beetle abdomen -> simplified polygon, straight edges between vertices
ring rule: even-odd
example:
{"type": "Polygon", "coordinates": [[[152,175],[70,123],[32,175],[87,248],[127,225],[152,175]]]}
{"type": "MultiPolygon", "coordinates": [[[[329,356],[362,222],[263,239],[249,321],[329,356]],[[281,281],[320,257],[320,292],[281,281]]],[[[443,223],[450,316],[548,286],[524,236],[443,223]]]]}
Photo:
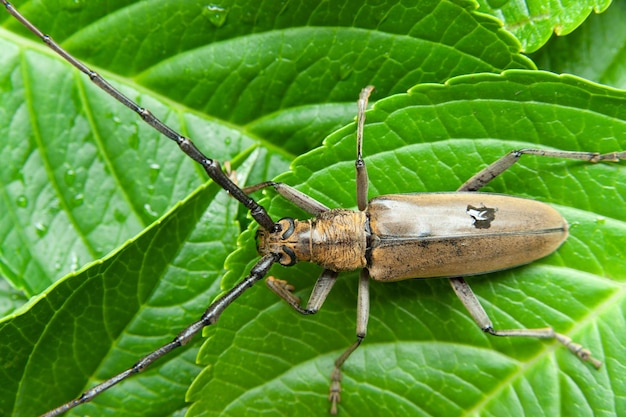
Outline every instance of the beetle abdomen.
{"type": "Polygon", "coordinates": [[[371,233],[367,255],[370,277],[380,281],[393,281],[411,278],[425,278],[475,275],[509,268],[528,263],[548,255],[558,248],[567,236],[567,223],[558,212],[546,204],[530,200],[502,195],[469,193],[428,193],[380,196],[370,201],[368,208],[371,233]]]}

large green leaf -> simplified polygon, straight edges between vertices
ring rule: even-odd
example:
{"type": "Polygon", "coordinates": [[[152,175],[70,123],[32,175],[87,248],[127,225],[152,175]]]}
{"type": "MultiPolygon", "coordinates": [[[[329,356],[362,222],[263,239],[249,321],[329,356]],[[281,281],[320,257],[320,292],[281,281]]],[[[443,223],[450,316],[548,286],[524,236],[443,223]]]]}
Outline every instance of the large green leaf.
{"type": "MultiPolygon", "coordinates": [[[[79,394],[82,390],[124,368],[165,341],[196,317],[217,291],[224,258],[234,247],[238,206],[210,185],[187,198],[206,177],[170,144],[39,46],[6,14],[4,25],[18,34],[0,30],[0,135],[2,142],[0,244],[0,273],[32,303],[1,322],[3,380],[0,397],[0,414],[33,415],[79,394]],[[50,288],[50,283],[79,268],[50,288]]],[[[213,158],[233,161],[244,183],[273,178],[293,156],[316,145],[329,132],[353,119],[358,89],[371,82],[377,86],[376,99],[402,92],[416,83],[443,82],[454,75],[534,66],[518,53],[519,45],[491,18],[473,13],[474,3],[425,1],[412,8],[391,1],[374,6],[353,2],[268,4],[249,1],[222,6],[203,2],[100,2],[50,1],[45,4],[26,2],[22,11],[71,50],[120,85],[124,91],[191,137],[213,158]]],[[[347,289],[347,278],[315,319],[302,321],[263,288],[254,288],[220,319],[216,348],[235,340],[235,349],[225,349],[224,358],[203,372],[201,382],[215,372],[229,374],[228,384],[204,397],[210,409],[219,414],[224,402],[249,414],[288,409],[291,404],[317,414],[327,406],[323,398],[332,360],[352,339],[354,293],[347,289]],[[277,372],[296,379],[277,380],[277,372]],[[262,381],[279,387],[268,391],[262,381]],[[303,365],[316,368],[302,374],[303,365]]],[[[393,403],[379,391],[362,397],[371,412],[389,407],[400,414],[407,400],[421,402],[423,380],[449,384],[440,374],[442,368],[455,378],[473,370],[467,363],[454,375],[444,351],[458,359],[461,325],[476,348],[471,351],[495,368],[490,374],[500,377],[498,367],[515,368],[520,342],[498,341],[499,353],[483,348],[494,342],[481,335],[455,303],[445,282],[435,281],[373,287],[374,305],[386,307],[372,315],[369,345],[348,364],[358,370],[364,354],[394,350],[399,371],[416,379],[393,403]],[[415,369],[414,354],[399,351],[416,347],[428,364],[415,369]],[[401,332],[381,330],[380,325],[394,322],[411,324],[401,332]],[[412,315],[416,304],[432,322],[412,315]],[[418,341],[414,344],[388,344],[390,340],[418,341]],[[433,338],[410,338],[420,332],[433,338]]],[[[406,143],[389,141],[387,157],[370,138],[366,145],[373,185],[371,195],[386,192],[380,181],[407,191],[454,189],[477,165],[476,130],[464,134],[465,145],[454,152],[447,121],[436,131],[438,105],[418,107],[428,124],[380,124],[383,130],[400,128],[415,141],[441,139],[440,149],[407,148],[406,143]],[[407,175],[430,166],[423,184],[407,175]],[[404,169],[388,169],[396,154],[404,169]],[[469,145],[475,159],[463,157],[469,145]]],[[[196,344],[75,411],[74,415],[174,415],[185,411],[184,392],[200,369],[193,364],[196,344]]],[[[288,180],[333,206],[353,206],[353,139],[345,139],[328,153],[312,153],[288,180]]],[[[517,290],[516,275],[507,275],[500,287],[476,287],[490,306],[529,294],[527,286],[517,290]]],[[[222,288],[243,277],[256,258],[250,231],[240,238],[247,251],[237,252],[227,265],[232,269],[222,288]]],[[[505,310],[525,325],[552,323],[567,332],[570,320],[533,309],[530,321],[508,306],[505,310]]],[[[303,276],[295,283],[304,290],[319,270],[311,265],[281,272],[283,277],[303,276]]],[[[566,297],[573,289],[540,270],[542,281],[563,285],[538,292],[566,297]]],[[[359,390],[346,378],[345,407],[359,398],[359,390]]],[[[576,246],[572,251],[602,271],[602,261],[576,246]]],[[[462,408],[483,411],[463,389],[455,388],[466,401],[462,408]]],[[[593,167],[593,178],[599,188],[615,185],[593,167]]],[[[568,143],[550,144],[556,133],[549,131],[536,142],[568,149],[568,143]]],[[[613,113],[594,126],[613,126],[625,117],[613,113]]],[[[375,377],[389,372],[359,372],[365,382],[381,385],[375,377]]],[[[576,304],[583,313],[599,303],[593,296],[576,304]]],[[[573,183],[563,174],[564,183],[548,190],[567,194],[573,183]]],[[[271,207],[276,216],[296,213],[287,204],[271,207]]],[[[609,193],[605,206],[624,211],[619,199],[609,193]]],[[[485,90],[464,87],[475,98],[493,99],[485,90]]],[[[484,122],[459,108],[469,127],[484,122]]],[[[510,147],[497,147],[480,162],[490,161],[510,147]]],[[[625,350],[616,342],[613,353],[599,354],[604,361],[625,350]]],[[[521,341],[521,345],[542,353],[542,343],[521,341]]],[[[605,214],[597,221],[612,226],[619,217],[605,214]]],[[[489,393],[491,377],[472,384],[489,393]]],[[[438,385],[433,398],[448,398],[444,385],[438,385]]],[[[565,354],[563,359],[576,370],[586,369],[565,354]]],[[[599,235],[592,246],[599,252],[606,248],[599,235]]],[[[0,296],[12,303],[16,292],[6,290],[0,296]]],[[[583,118],[576,112],[568,122],[577,127],[583,118]]],[[[553,114],[545,123],[555,127],[561,115],[553,114]]],[[[612,371],[607,375],[614,387],[620,387],[612,371]]],[[[403,108],[401,96],[387,102],[403,108]]],[[[591,129],[589,139],[605,137],[591,129]]],[[[367,364],[387,366],[377,358],[367,364]]],[[[385,136],[370,130],[367,137],[385,136]]],[[[519,400],[527,408],[533,399],[519,400]]],[[[616,94],[616,108],[624,98],[616,94]]],[[[552,202],[546,191],[540,198],[552,202]]]]}
{"type": "MultiPolygon", "coordinates": [[[[213,184],[208,190],[204,187],[137,238],[125,244],[122,250],[92,264],[75,274],[70,274],[47,291],[38,303],[36,299],[3,325],[3,358],[13,358],[3,362],[2,415],[35,415],[50,407],[50,399],[71,397],[84,388],[86,381],[108,377],[120,370],[120,364],[131,364],[159,344],[167,342],[203,310],[211,296],[219,292],[219,282],[224,259],[233,248],[239,229],[233,221],[238,208],[227,196],[215,197],[220,190],[213,184]],[[216,237],[212,242],[203,238],[208,233],[216,237]]],[[[182,395],[186,388],[179,382],[192,379],[198,370],[195,364],[196,347],[192,344],[172,354],[158,370],[120,386],[118,401],[133,394],[152,401],[124,401],[124,409],[127,414],[143,414],[162,415],[173,412],[181,406],[168,395],[182,395]]]]}
{"type": "MultiPolygon", "coordinates": [[[[393,415],[614,415],[623,410],[626,387],[622,379],[626,349],[621,336],[626,331],[624,286],[626,265],[626,164],[595,165],[579,162],[523,157],[522,161],[487,187],[488,191],[511,194],[549,202],[565,215],[571,226],[571,237],[554,255],[526,267],[469,280],[498,328],[553,326],[589,347],[606,364],[599,372],[580,361],[557,343],[528,340],[495,339],[481,333],[443,279],[372,285],[372,305],[368,337],[345,366],[341,415],[393,415]]],[[[509,72],[502,76],[475,75],[452,80],[446,85],[424,85],[378,102],[368,114],[364,145],[371,183],[370,195],[420,191],[453,191],[480,168],[515,148],[544,147],[554,149],[607,151],[626,148],[626,95],[572,78],[537,72],[509,72]]],[[[220,325],[212,329],[199,358],[208,366],[191,390],[192,415],[257,415],[309,415],[328,405],[326,397],[333,360],[354,340],[356,274],[344,274],[320,314],[302,319],[262,287],[244,304],[233,306],[220,325]]],[[[354,126],[349,126],[326,139],[325,146],[298,159],[282,179],[332,207],[354,207],[354,126]]],[[[272,274],[291,281],[305,298],[320,270],[307,267],[294,269],[274,268],[272,274]]],[[[250,238],[246,246],[228,260],[235,280],[255,253],[250,238]]],[[[295,213],[284,201],[275,201],[271,208],[276,217],[295,213]]]]}

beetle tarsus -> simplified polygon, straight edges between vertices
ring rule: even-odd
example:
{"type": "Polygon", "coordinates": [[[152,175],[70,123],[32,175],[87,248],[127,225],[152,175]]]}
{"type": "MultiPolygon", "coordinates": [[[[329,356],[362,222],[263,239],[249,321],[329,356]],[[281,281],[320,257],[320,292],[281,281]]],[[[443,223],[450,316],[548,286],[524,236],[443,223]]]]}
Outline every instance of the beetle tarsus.
{"type": "Polygon", "coordinates": [[[295,286],[294,286],[287,281],[285,280],[278,279],[272,276],[271,276],[266,279],[267,284],[270,288],[274,289],[278,287],[279,287],[291,293],[295,290],[295,286]]]}
{"type": "Polygon", "coordinates": [[[357,334],[357,340],[344,351],[340,357],[336,359],[334,368],[331,374],[331,382],[329,392],[329,400],[331,404],[330,414],[337,414],[337,403],[340,402],[341,382],[341,368],[350,355],[359,347],[365,336],[364,334],[357,334]]]}
{"type": "Polygon", "coordinates": [[[594,358],[589,350],[585,348],[581,345],[577,343],[572,341],[569,337],[559,333],[555,333],[554,336],[557,340],[583,361],[591,363],[596,369],[601,368],[602,362],[594,358]]]}
{"type": "Polygon", "coordinates": [[[340,394],[341,390],[341,383],[340,385],[341,377],[341,371],[339,367],[335,366],[331,375],[331,382],[328,399],[331,403],[330,412],[331,415],[336,415],[338,411],[337,405],[341,400],[340,394]]]}
{"type": "Polygon", "coordinates": [[[268,288],[277,295],[285,300],[290,306],[303,315],[308,315],[313,314],[317,311],[312,311],[302,307],[300,303],[301,303],[301,299],[292,292],[295,291],[295,287],[285,280],[278,279],[272,276],[268,276],[265,281],[268,288]]]}
{"type": "Polygon", "coordinates": [[[592,356],[591,351],[580,344],[575,342],[569,337],[563,334],[554,332],[553,328],[532,329],[495,330],[492,326],[480,327],[486,333],[496,336],[517,336],[534,337],[548,339],[555,339],[567,348],[571,352],[584,362],[589,362],[597,369],[601,368],[602,362],[596,359],[592,356]]]}

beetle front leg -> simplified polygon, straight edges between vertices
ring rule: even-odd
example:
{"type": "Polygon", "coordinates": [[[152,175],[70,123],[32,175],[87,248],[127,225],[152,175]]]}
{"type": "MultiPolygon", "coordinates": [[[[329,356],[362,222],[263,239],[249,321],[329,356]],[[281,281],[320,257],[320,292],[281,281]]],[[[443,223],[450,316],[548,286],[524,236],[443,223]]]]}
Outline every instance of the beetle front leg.
{"type": "Polygon", "coordinates": [[[331,209],[313,198],[286,184],[279,182],[267,181],[259,184],[246,187],[242,189],[244,193],[249,194],[260,190],[264,188],[273,187],[277,193],[298,207],[310,214],[316,216],[331,209]]]}
{"type": "Polygon", "coordinates": [[[317,313],[322,306],[336,281],[339,272],[325,269],[316,282],[310,296],[306,307],[302,306],[298,297],[293,294],[295,288],[286,281],[277,279],[271,276],[266,279],[266,284],[270,290],[282,298],[295,310],[301,314],[308,315],[317,313]]]}
{"type": "Polygon", "coordinates": [[[530,155],[556,158],[580,160],[593,163],[602,162],[617,162],[626,159],[626,151],[614,152],[603,154],[588,152],[564,151],[556,151],[536,149],[524,149],[512,151],[488,166],[473,176],[462,185],[457,191],[476,191],[480,189],[513,165],[518,162],[522,155],[530,155]]]}
{"type": "Polygon", "coordinates": [[[328,398],[331,403],[330,413],[333,415],[337,414],[337,405],[340,401],[340,396],[341,388],[340,384],[341,378],[341,367],[352,353],[357,349],[366,336],[369,313],[369,273],[366,269],[362,269],[360,273],[358,291],[356,330],[357,339],[353,344],[344,351],[340,357],[336,359],[334,368],[331,375],[331,384],[328,398]]]}
{"type": "Polygon", "coordinates": [[[555,339],[568,348],[568,349],[582,360],[589,362],[596,368],[600,368],[602,363],[591,356],[591,352],[579,344],[574,342],[567,336],[555,332],[552,328],[528,329],[518,329],[496,330],[494,329],[491,321],[477,298],[469,286],[462,277],[458,277],[448,279],[451,285],[457,295],[480,328],[485,332],[495,336],[535,337],[536,338],[555,339]]]}

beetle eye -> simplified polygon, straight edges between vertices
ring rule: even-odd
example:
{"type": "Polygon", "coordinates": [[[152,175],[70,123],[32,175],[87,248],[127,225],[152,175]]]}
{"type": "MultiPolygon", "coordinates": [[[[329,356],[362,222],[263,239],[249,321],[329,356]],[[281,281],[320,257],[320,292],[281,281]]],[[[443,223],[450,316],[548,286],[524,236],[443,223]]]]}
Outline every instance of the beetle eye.
{"type": "Polygon", "coordinates": [[[281,257],[279,261],[280,264],[284,266],[292,266],[296,264],[297,262],[297,258],[294,252],[290,247],[283,245],[281,248],[281,257]]]}
{"type": "Polygon", "coordinates": [[[278,224],[280,225],[280,231],[278,232],[283,232],[281,236],[282,241],[283,240],[287,239],[294,233],[295,229],[295,223],[293,218],[286,217],[279,220],[278,224]]]}

